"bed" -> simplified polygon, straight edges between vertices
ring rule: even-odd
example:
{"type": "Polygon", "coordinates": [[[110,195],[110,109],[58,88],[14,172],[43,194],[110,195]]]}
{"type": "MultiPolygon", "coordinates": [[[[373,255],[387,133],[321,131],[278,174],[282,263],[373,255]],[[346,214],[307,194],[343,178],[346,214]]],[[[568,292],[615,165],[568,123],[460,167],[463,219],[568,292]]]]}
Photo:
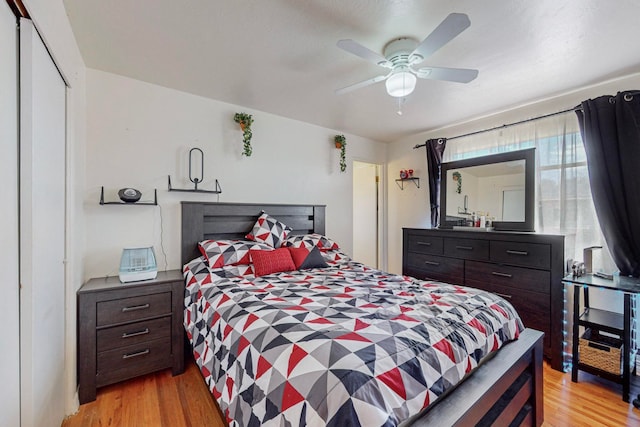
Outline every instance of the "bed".
{"type": "Polygon", "coordinates": [[[542,333],[524,328],[510,305],[499,297],[473,289],[389,274],[350,260],[334,241],[307,238],[325,234],[325,206],[297,205],[182,202],[182,261],[185,266],[185,327],[194,359],[229,425],[442,425],[542,425],[543,416],[542,393],[542,333]],[[326,267],[275,272],[257,277],[257,263],[250,272],[242,265],[214,265],[198,249],[199,242],[244,239],[263,211],[292,228],[289,240],[320,247],[326,267]]]}

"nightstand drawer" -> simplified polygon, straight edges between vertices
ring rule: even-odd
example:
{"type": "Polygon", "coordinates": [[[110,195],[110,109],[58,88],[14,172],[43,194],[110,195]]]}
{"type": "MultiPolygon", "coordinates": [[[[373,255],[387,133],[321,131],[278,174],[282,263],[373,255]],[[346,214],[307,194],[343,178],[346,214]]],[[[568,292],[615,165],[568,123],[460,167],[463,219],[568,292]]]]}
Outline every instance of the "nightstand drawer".
{"type": "Polygon", "coordinates": [[[98,386],[118,380],[122,378],[128,378],[165,367],[171,366],[171,340],[161,339],[108,351],[97,353],[97,374],[96,378],[98,386]]]}
{"type": "Polygon", "coordinates": [[[550,269],[551,265],[551,245],[543,244],[499,241],[492,241],[490,244],[490,257],[491,261],[502,263],[534,268],[545,269],[550,269]]]}
{"type": "Polygon", "coordinates": [[[116,324],[169,314],[171,314],[171,294],[168,292],[164,293],[160,293],[97,303],[97,327],[116,324]]]}
{"type": "Polygon", "coordinates": [[[99,352],[137,344],[158,339],[171,340],[171,316],[167,316],[162,318],[134,323],[103,329],[97,331],[97,351],[99,352]]]}

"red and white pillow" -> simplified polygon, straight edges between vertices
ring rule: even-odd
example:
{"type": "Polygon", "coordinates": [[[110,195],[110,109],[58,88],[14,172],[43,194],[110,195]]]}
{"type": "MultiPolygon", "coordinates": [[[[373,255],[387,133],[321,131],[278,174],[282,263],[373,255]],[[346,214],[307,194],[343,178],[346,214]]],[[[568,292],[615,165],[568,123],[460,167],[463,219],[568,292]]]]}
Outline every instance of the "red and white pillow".
{"type": "Polygon", "coordinates": [[[323,235],[316,233],[311,234],[307,234],[290,236],[284,241],[283,246],[298,248],[303,247],[310,249],[317,247],[321,251],[338,250],[339,246],[336,242],[323,235]]]}
{"type": "Polygon", "coordinates": [[[274,249],[271,246],[261,243],[239,240],[205,240],[198,244],[200,251],[207,261],[210,268],[220,268],[224,266],[245,265],[249,265],[251,262],[249,251],[254,250],[272,251],[274,249]]]}
{"type": "Polygon", "coordinates": [[[247,239],[266,244],[274,248],[279,248],[292,230],[290,227],[267,214],[263,211],[261,215],[258,218],[251,232],[245,236],[247,239]]]}

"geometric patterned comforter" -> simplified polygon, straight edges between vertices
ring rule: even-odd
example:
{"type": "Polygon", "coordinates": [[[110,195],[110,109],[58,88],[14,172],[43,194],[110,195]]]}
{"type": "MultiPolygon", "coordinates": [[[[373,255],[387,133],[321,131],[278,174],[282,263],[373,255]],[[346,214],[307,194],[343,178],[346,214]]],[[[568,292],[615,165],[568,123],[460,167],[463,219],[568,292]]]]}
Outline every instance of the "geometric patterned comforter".
{"type": "Polygon", "coordinates": [[[500,297],[479,290],[385,273],[349,260],[325,268],[274,274],[256,278],[252,275],[240,276],[237,268],[210,269],[200,258],[186,265],[184,271],[186,287],[184,325],[192,345],[196,362],[230,426],[349,426],[394,426],[416,414],[458,383],[488,355],[518,336],[524,327],[512,306],[500,297]]]}

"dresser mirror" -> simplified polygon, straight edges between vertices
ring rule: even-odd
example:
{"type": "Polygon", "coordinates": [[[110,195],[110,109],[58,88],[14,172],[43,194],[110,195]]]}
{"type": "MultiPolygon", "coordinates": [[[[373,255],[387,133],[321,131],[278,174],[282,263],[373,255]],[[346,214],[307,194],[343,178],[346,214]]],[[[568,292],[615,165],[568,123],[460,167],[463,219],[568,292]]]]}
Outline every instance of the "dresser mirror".
{"type": "MultiPolygon", "coordinates": [[[[486,220],[494,218],[491,222],[491,228],[496,230],[517,231],[534,231],[535,169],[535,148],[443,163],[441,169],[440,209],[441,211],[439,228],[465,227],[474,228],[472,218],[482,217],[486,220]]],[[[480,229],[487,229],[482,223],[480,229]]]]}

